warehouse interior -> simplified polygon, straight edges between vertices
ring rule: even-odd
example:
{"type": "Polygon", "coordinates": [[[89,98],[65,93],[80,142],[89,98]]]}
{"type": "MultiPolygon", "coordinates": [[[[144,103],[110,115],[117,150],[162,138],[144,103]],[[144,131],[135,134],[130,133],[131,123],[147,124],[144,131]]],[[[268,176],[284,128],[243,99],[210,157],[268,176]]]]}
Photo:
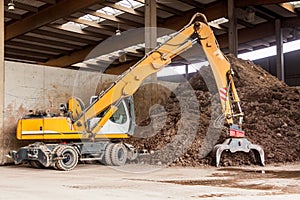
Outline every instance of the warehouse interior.
{"type": "MultiPolygon", "coordinates": [[[[157,42],[153,42],[153,38],[161,38],[164,33],[158,33],[154,30],[143,32],[138,36],[129,38],[130,30],[145,27],[158,27],[177,31],[184,26],[195,12],[201,12],[205,14],[216,36],[222,51],[226,54],[230,53],[236,55],[276,45],[276,56],[260,59],[255,61],[271,73],[290,85],[295,86],[299,85],[300,72],[296,62],[300,50],[283,54],[283,44],[299,39],[299,4],[286,1],[213,1],[197,0],[181,1],[169,1],[165,0],[155,1],[104,1],[42,0],[38,1],[28,0],[21,0],[15,1],[5,0],[2,5],[3,14],[2,19],[2,52],[2,68],[3,87],[7,85],[6,91],[2,87],[2,109],[12,105],[8,103],[14,98],[15,103],[13,111],[21,115],[20,107],[26,98],[40,91],[48,90],[47,95],[51,94],[51,103],[58,99],[62,101],[66,96],[70,96],[69,91],[73,83],[59,85],[58,80],[53,80],[57,85],[44,80],[58,76],[54,73],[60,70],[68,70],[65,72],[59,72],[61,79],[65,78],[63,74],[78,74],[77,70],[88,73],[97,72],[117,75],[122,73],[144,56],[147,51],[156,46],[157,42]],[[105,49],[99,44],[110,39],[117,41],[117,45],[106,43],[105,49]],[[32,65],[40,65],[46,67],[42,70],[32,65]],[[22,100],[16,100],[16,94],[21,95],[22,100]],[[20,89],[13,86],[16,84],[27,89],[20,89]],[[35,90],[27,91],[34,86],[35,90]],[[32,76],[32,80],[25,77],[32,76]],[[49,78],[48,73],[53,74],[49,78]],[[57,90],[54,95],[53,89],[57,90]],[[6,97],[6,104],[3,102],[6,97]],[[8,66],[4,66],[5,61],[8,66]],[[17,66],[22,64],[22,68],[17,66]],[[28,66],[23,64],[32,64],[28,66]]],[[[37,102],[45,106],[45,100],[30,100],[25,100],[26,106],[36,106],[37,102]]],[[[90,96],[89,92],[78,89],[72,90],[82,98],[90,96]]],[[[189,66],[184,60],[179,59],[173,65],[189,66]]],[[[175,77],[164,77],[164,80],[180,81],[175,77]]],[[[4,142],[9,146],[11,142],[7,142],[6,136],[2,133],[4,142]]],[[[7,127],[1,130],[14,129],[11,127],[7,127]]],[[[107,75],[108,79],[113,79],[113,76],[107,75]]],[[[187,70],[184,75],[189,75],[187,70]]],[[[87,84],[86,80],[82,81],[87,84]]]]}
{"type": "MultiPolygon", "coordinates": [[[[101,90],[94,83],[101,81],[104,85],[113,81],[116,75],[121,74],[144,56],[148,52],[159,44],[163,43],[167,34],[178,31],[187,24],[194,13],[199,12],[204,13],[217,39],[221,50],[226,54],[237,55],[270,47],[276,46],[276,55],[253,61],[290,86],[299,86],[300,78],[300,72],[297,66],[297,58],[300,52],[299,50],[283,54],[283,44],[299,40],[300,35],[299,2],[267,0],[262,1],[242,0],[230,0],[226,1],[214,0],[191,0],[179,1],[159,0],[155,1],[147,0],[123,0],[119,1],[109,0],[90,0],[86,1],[68,0],[5,0],[1,6],[1,83],[1,113],[5,113],[1,118],[1,131],[3,148],[1,155],[1,164],[7,161],[5,154],[11,148],[19,147],[21,143],[14,139],[16,120],[31,108],[56,107],[67,98],[75,95],[88,102],[88,97],[101,90]],[[157,27],[145,31],[143,27],[157,27]],[[93,72],[102,73],[94,78],[93,72]]],[[[177,83],[190,76],[189,65],[193,63],[178,57],[169,67],[181,67],[184,73],[160,77],[156,75],[152,76],[152,80],[163,80],[177,83]]],[[[142,107],[139,112],[147,114],[148,108],[142,107]]],[[[141,95],[137,95],[144,101],[148,99],[141,95]]]]}
{"type": "Polygon", "coordinates": [[[53,199],[55,195],[65,194],[67,199],[93,198],[99,194],[112,199],[136,198],[136,194],[145,199],[193,199],[197,198],[220,199],[263,199],[267,197],[281,199],[297,199],[300,194],[299,176],[300,148],[300,69],[298,65],[300,53],[300,1],[274,0],[57,0],[3,0],[0,6],[0,171],[4,178],[0,184],[4,199],[40,199],[40,195],[45,193],[45,199],[53,199]]]}

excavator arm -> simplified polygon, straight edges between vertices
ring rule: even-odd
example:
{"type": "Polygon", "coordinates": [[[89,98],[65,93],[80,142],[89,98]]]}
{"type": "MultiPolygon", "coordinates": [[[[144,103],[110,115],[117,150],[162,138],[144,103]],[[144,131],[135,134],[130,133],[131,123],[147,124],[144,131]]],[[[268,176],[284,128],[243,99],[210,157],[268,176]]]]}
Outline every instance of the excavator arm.
{"type": "Polygon", "coordinates": [[[99,96],[97,100],[83,111],[74,122],[75,129],[79,131],[86,131],[94,134],[99,131],[116,110],[119,102],[123,98],[133,95],[140,86],[144,80],[152,74],[157,72],[167,65],[171,63],[173,58],[191,48],[197,42],[201,44],[211,66],[216,82],[217,86],[220,91],[221,101],[223,112],[226,117],[226,121],[228,125],[233,124],[233,111],[231,108],[229,98],[229,86],[234,93],[234,102],[239,103],[239,99],[234,86],[230,65],[227,59],[220,50],[217,43],[214,35],[207,23],[206,17],[202,13],[198,13],[191,19],[190,23],[174,35],[166,42],[152,51],[145,55],[145,57],[118,77],[111,87],[110,87],[99,96]],[[87,121],[102,112],[107,109],[106,113],[98,123],[98,125],[87,131],[87,121]],[[193,34],[196,34],[196,39],[192,39],[193,34]],[[199,18],[202,21],[194,21],[199,18]]]}

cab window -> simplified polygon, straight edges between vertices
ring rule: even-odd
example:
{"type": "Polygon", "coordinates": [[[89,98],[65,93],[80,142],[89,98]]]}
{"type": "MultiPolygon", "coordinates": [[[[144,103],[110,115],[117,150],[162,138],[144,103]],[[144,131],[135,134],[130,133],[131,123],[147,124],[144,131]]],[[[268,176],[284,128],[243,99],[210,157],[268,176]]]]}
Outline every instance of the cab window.
{"type": "Polygon", "coordinates": [[[124,105],[122,102],[118,108],[118,110],[114,113],[110,119],[113,122],[118,124],[122,124],[126,122],[127,120],[127,118],[124,105]]]}

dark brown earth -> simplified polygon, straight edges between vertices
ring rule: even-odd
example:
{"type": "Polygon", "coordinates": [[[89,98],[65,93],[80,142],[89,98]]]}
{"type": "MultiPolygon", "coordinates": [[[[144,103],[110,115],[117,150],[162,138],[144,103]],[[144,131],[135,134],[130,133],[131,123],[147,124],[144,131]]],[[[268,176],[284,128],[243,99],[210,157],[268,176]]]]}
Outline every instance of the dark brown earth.
{"type": "MultiPolygon", "coordinates": [[[[149,156],[145,156],[144,160],[153,163],[164,163],[172,165],[183,166],[214,165],[214,158],[211,152],[213,146],[217,143],[222,143],[226,137],[226,128],[215,127],[215,121],[220,114],[219,98],[215,86],[211,86],[211,72],[209,67],[203,69],[190,78],[189,82],[193,88],[198,101],[193,103],[191,100],[193,92],[187,90],[187,84],[181,84],[169,98],[165,106],[167,117],[159,109],[153,112],[150,119],[145,120],[139,124],[144,126],[148,125],[148,131],[141,131],[138,127],[134,137],[129,142],[141,149],[146,149],[150,152],[155,152],[149,156]],[[179,103],[180,101],[189,102],[187,107],[182,109],[179,103]],[[160,122],[167,120],[163,127],[159,126],[160,122]],[[194,139],[191,135],[191,133],[197,133],[194,139]],[[196,112],[199,105],[200,114],[196,112]],[[141,140],[141,136],[148,137],[141,140]],[[207,85],[210,86],[208,91],[207,85]]],[[[300,95],[297,90],[288,86],[258,66],[249,61],[245,61],[232,56],[228,56],[235,74],[234,80],[241,100],[242,108],[245,114],[243,127],[247,137],[251,142],[262,146],[265,152],[265,159],[266,164],[291,162],[300,160],[300,95]]],[[[245,165],[254,164],[254,155],[250,152],[249,154],[241,153],[230,154],[226,152],[222,154],[221,165],[225,166],[234,165],[245,165]]]]}

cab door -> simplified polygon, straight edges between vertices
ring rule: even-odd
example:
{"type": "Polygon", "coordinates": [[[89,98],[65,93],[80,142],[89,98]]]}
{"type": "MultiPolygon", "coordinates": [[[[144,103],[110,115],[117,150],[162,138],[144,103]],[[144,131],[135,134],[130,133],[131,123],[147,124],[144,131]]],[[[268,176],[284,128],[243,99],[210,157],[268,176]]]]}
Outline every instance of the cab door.
{"type": "MultiPolygon", "coordinates": [[[[97,134],[128,134],[129,130],[130,132],[131,124],[131,119],[127,105],[125,101],[123,99],[118,107],[118,109],[112,116],[105,124],[102,128],[97,134]]],[[[98,123],[101,118],[102,117],[96,117],[92,119],[91,119],[90,123],[91,127],[93,127],[98,123]]]]}

